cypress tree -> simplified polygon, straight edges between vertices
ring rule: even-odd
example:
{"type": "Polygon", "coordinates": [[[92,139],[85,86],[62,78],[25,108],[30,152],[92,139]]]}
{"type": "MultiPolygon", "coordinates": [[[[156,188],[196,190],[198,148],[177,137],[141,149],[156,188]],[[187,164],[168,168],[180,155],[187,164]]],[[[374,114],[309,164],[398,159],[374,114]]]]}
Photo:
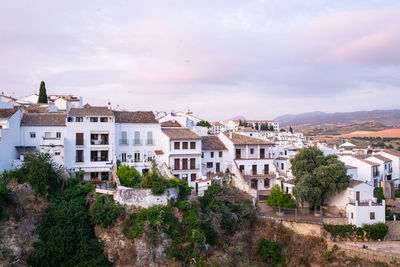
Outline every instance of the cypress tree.
{"type": "Polygon", "coordinates": [[[40,88],[39,92],[38,103],[48,103],[47,95],[45,86],[45,82],[43,81],[41,81],[40,88]]]}

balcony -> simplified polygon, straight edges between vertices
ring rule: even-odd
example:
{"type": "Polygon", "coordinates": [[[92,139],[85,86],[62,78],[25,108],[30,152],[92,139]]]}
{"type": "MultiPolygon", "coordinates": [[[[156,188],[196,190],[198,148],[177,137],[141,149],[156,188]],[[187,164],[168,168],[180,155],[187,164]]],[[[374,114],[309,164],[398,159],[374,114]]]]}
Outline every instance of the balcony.
{"type": "Polygon", "coordinates": [[[194,164],[196,165],[188,166],[177,166],[173,165],[172,168],[172,170],[177,171],[182,171],[195,170],[199,170],[200,168],[200,164],[194,164]]]}
{"type": "Polygon", "coordinates": [[[107,140],[91,139],[91,145],[107,145],[109,144],[108,140],[107,140]]]}
{"type": "Polygon", "coordinates": [[[42,137],[42,139],[40,139],[40,146],[64,146],[64,139],[60,137],[42,137]]]}
{"type": "Polygon", "coordinates": [[[122,145],[129,145],[129,140],[127,139],[119,139],[119,144],[122,145]]]}

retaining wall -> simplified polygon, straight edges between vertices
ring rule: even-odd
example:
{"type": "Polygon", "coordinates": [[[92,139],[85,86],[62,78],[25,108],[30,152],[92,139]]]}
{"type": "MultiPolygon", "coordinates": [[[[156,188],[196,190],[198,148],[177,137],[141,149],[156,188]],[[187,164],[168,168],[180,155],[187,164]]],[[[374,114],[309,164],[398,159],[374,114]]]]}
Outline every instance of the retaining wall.
{"type": "Polygon", "coordinates": [[[158,205],[167,205],[168,201],[174,198],[176,199],[178,195],[178,188],[170,188],[165,191],[164,194],[157,196],[152,194],[151,189],[134,188],[130,188],[122,186],[119,186],[116,191],[113,198],[121,204],[143,208],[147,208],[151,206],[158,205]]]}

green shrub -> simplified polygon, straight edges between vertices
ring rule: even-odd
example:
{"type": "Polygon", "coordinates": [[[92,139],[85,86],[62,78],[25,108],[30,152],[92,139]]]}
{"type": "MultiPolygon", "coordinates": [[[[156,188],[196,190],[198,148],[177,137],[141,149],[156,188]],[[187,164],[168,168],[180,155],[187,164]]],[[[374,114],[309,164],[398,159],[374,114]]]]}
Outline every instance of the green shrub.
{"type": "Polygon", "coordinates": [[[271,190],[270,194],[267,201],[267,205],[276,207],[293,208],[295,207],[296,203],[295,201],[290,194],[288,194],[282,189],[277,185],[275,185],[271,190]]]}
{"type": "Polygon", "coordinates": [[[56,167],[53,162],[49,154],[41,153],[36,154],[26,155],[25,159],[22,165],[19,169],[14,172],[15,177],[19,183],[23,183],[28,182],[38,192],[43,195],[47,193],[53,193],[57,192],[60,188],[62,183],[59,172],[55,169],[56,167]]]}
{"type": "Polygon", "coordinates": [[[124,186],[133,188],[134,187],[138,187],[141,181],[140,182],[140,178],[141,180],[139,172],[133,167],[131,167],[127,165],[123,165],[118,168],[117,175],[119,178],[121,185],[124,186]]]}
{"type": "Polygon", "coordinates": [[[395,191],[395,196],[396,198],[400,198],[400,189],[399,189],[395,191]]]}
{"type": "Polygon", "coordinates": [[[112,197],[108,196],[100,195],[97,199],[92,208],[90,212],[90,215],[92,223],[99,225],[104,228],[108,227],[110,225],[123,213],[124,209],[119,203],[115,203],[112,197]]]}
{"type": "Polygon", "coordinates": [[[6,218],[7,216],[7,215],[4,210],[3,206],[7,200],[8,201],[10,198],[10,193],[8,188],[7,187],[8,180],[2,175],[0,177],[0,220],[6,218]]]}
{"type": "Polygon", "coordinates": [[[326,260],[331,261],[333,257],[332,253],[333,255],[332,251],[328,250],[326,251],[325,251],[323,255],[326,260]]]}
{"type": "Polygon", "coordinates": [[[34,249],[29,257],[28,262],[32,267],[39,266],[111,266],[101,244],[96,237],[94,231],[86,205],[85,200],[86,195],[93,190],[93,186],[88,186],[86,182],[80,181],[77,179],[71,179],[66,195],[53,198],[53,203],[48,209],[42,220],[39,230],[39,238],[33,245],[34,249]]]}
{"type": "Polygon", "coordinates": [[[152,194],[155,195],[162,195],[168,187],[169,186],[169,182],[168,180],[161,177],[160,177],[155,180],[154,180],[151,188],[152,190],[152,194]]]}
{"type": "Polygon", "coordinates": [[[371,240],[376,240],[381,239],[382,241],[388,232],[388,226],[383,223],[377,223],[375,224],[371,224],[363,225],[362,227],[358,227],[354,225],[327,225],[329,224],[324,225],[324,229],[330,233],[333,240],[336,240],[337,236],[341,240],[357,238],[362,240],[365,237],[371,240]]]}
{"type": "Polygon", "coordinates": [[[369,224],[363,225],[363,227],[362,228],[365,233],[365,234],[368,239],[377,240],[383,240],[387,234],[389,229],[389,227],[384,223],[378,223],[374,224],[369,224]]]}
{"type": "Polygon", "coordinates": [[[281,245],[273,241],[270,241],[264,238],[262,238],[258,241],[257,246],[257,251],[259,255],[261,255],[262,259],[267,262],[272,266],[276,266],[281,260],[281,251],[282,249],[281,245]]]}
{"type": "Polygon", "coordinates": [[[383,193],[383,189],[380,187],[375,187],[374,190],[374,198],[375,196],[380,204],[384,198],[385,198],[383,193]]]}

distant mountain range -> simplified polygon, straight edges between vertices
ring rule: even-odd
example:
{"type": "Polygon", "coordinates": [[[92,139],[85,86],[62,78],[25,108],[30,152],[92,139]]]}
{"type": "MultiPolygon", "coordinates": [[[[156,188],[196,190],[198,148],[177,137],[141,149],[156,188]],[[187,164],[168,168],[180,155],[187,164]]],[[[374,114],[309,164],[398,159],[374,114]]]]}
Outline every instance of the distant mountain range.
{"type": "Polygon", "coordinates": [[[292,126],[298,129],[317,128],[325,128],[365,123],[366,122],[373,122],[382,124],[389,127],[396,127],[400,126],[400,109],[395,109],[393,110],[381,110],[363,111],[336,113],[328,113],[317,111],[315,112],[303,113],[295,115],[290,114],[277,117],[275,120],[279,121],[282,128],[285,127],[292,126]]]}

